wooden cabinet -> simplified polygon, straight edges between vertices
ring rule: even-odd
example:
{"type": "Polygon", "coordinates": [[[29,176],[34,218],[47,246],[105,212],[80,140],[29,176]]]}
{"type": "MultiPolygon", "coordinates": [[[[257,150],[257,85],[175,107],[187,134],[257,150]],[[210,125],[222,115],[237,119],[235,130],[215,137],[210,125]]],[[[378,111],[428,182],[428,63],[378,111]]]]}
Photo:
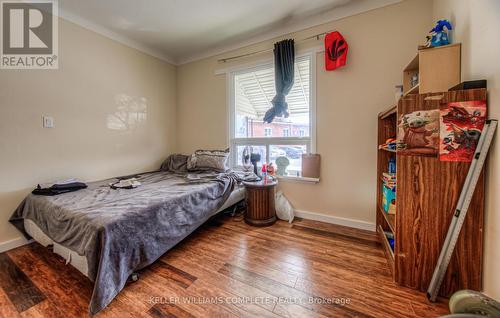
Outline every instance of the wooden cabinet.
{"type": "MultiPolygon", "coordinates": [[[[385,170],[389,156],[393,155],[397,157],[396,214],[392,226],[381,208],[381,195],[379,189],[377,197],[377,228],[380,232],[392,229],[395,237],[395,246],[392,255],[388,254],[389,263],[393,271],[395,281],[401,285],[420,290],[425,291],[429,284],[456,205],[470,165],[463,162],[442,162],[436,157],[395,154],[386,154],[386,151],[379,150],[378,165],[379,175],[385,170]]],[[[455,250],[440,291],[440,295],[448,297],[455,291],[461,289],[481,290],[481,281],[483,238],[484,200],[484,172],[480,177],[455,250]]],[[[486,100],[486,89],[476,89],[474,90],[453,91],[438,93],[408,95],[400,99],[397,107],[387,116],[379,115],[379,143],[386,138],[393,137],[396,130],[397,120],[401,114],[406,114],[414,111],[438,109],[450,102],[473,100],[486,100]]],[[[379,178],[376,187],[380,188],[381,182],[379,178]]]]}
{"type": "Polygon", "coordinates": [[[415,57],[405,68],[403,72],[403,90],[406,94],[413,94],[446,91],[450,88],[460,83],[461,79],[461,44],[458,43],[439,47],[420,49],[415,57]],[[412,83],[412,78],[417,74],[418,84],[412,83]]]}
{"type": "Polygon", "coordinates": [[[419,93],[424,93],[446,91],[450,88],[460,83],[461,79],[461,43],[428,49],[419,50],[419,79],[420,77],[419,93]]]}

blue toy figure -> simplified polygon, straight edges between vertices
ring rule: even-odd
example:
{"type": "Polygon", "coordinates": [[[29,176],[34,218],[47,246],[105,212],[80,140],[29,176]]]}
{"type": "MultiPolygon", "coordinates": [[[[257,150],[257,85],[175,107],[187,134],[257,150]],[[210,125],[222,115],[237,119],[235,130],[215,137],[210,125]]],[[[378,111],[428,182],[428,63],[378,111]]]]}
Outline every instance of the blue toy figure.
{"type": "Polygon", "coordinates": [[[436,47],[450,44],[448,34],[448,30],[452,30],[453,29],[451,23],[447,20],[439,20],[436,25],[430,32],[431,35],[430,44],[431,47],[436,47]]]}

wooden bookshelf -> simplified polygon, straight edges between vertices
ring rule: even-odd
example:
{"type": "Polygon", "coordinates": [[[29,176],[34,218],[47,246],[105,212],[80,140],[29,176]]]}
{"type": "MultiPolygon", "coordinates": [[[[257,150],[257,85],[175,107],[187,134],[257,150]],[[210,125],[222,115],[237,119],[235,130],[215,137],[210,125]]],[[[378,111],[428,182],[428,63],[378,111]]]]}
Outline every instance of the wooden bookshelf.
{"type": "MultiPolygon", "coordinates": [[[[401,285],[423,291],[427,289],[454,211],[469,165],[463,162],[441,162],[438,157],[401,155],[386,149],[377,149],[377,188],[376,231],[395,282],[401,285]],[[387,214],[382,207],[382,181],[383,173],[388,171],[388,164],[391,157],[396,157],[397,168],[396,189],[396,214],[387,214]],[[394,237],[394,249],[391,248],[386,233],[391,233],[394,237]],[[420,263],[421,269],[417,272],[414,265],[420,263]]],[[[448,297],[455,291],[461,289],[481,290],[481,271],[483,243],[484,195],[484,172],[479,181],[468,213],[462,229],[463,233],[460,237],[440,291],[441,296],[448,297]]],[[[387,138],[396,138],[398,119],[401,115],[421,110],[440,109],[444,100],[450,102],[470,100],[483,100],[487,98],[485,89],[439,92],[424,94],[411,94],[400,99],[397,107],[384,110],[378,117],[378,135],[377,146],[384,144],[387,138]],[[437,94],[444,96],[439,100],[431,97],[437,94]]]]}
{"type": "MultiPolygon", "coordinates": [[[[403,155],[388,149],[377,149],[377,162],[376,231],[385,254],[395,282],[401,285],[425,292],[428,286],[461,191],[470,164],[463,162],[441,162],[438,157],[411,155],[403,155]],[[388,163],[391,158],[396,158],[396,214],[387,214],[382,207],[382,177],[384,172],[388,172],[388,163]],[[390,247],[388,236],[394,236],[394,249],[390,247]]],[[[448,102],[479,100],[487,100],[487,93],[485,89],[450,91],[448,89],[460,83],[460,43],[437,48],[421,49],[408,64],[403,71],[403,96],[395,106],[388,107],[378,115],[378,129],[377,146],[384,144],[388,138],[396,138],[398,121],[401,115],[417,111],[439,109],[448,102]],[[418,73],[418,85],[411,79],[418,73]]],[[[448,297],[455,291],[461,289],[481,290],[482,279],[481,274],[482,268],[484,204],[484,172],[478,183],[465,221],[461,233],[440,291],[441,296],[448,297]]]]}
{"type": "MultiPolygon", "coordinates": [[[[376,218],[377,224],[377,233],[384,250],[387,257],[389,266],[393,275],[395,275],[394,252],[390,247],[385,234],[384,231],[391,232],[395,237],[396,220],[395,215],[390,215],[385,212],[382,207],[382,195],[383,173],[388,171],[389,160],[393,157],[396,158],[396,151],[383,148],[378,148],[377,165],[377,214],[376,218]]],[[[394,138],[396,137],[397,114],[397,106],[394,105],[378,114],[378,145],[381,145],[385,143],[387,139],[394,138]]]]}

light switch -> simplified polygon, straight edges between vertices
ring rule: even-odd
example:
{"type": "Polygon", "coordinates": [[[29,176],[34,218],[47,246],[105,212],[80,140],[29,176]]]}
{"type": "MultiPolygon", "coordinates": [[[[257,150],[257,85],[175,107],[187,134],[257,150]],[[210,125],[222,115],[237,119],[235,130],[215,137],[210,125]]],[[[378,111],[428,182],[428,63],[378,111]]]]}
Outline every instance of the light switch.
{"type": "Polygon", "coordinates": [[[49,116],[43,116],[43,127],[46,128],[54,128],[54,118],[49,116]]]}

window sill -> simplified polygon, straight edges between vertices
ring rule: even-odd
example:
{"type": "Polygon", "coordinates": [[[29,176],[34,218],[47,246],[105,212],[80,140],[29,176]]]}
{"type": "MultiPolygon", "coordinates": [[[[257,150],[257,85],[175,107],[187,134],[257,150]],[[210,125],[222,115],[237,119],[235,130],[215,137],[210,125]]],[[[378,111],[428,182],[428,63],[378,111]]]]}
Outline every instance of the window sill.
{"type": "Polygon", "coordinates": [[[320,182],[320,178],[299,177],[289,176],[276,176],[279,181],[288,182],[292,182],[311,183],[318,183],[320,182]]]}

